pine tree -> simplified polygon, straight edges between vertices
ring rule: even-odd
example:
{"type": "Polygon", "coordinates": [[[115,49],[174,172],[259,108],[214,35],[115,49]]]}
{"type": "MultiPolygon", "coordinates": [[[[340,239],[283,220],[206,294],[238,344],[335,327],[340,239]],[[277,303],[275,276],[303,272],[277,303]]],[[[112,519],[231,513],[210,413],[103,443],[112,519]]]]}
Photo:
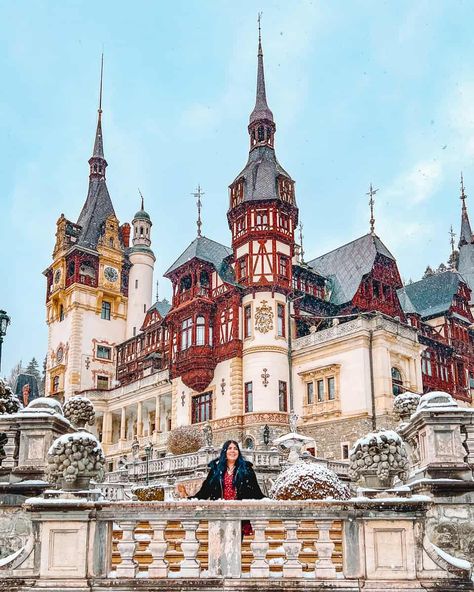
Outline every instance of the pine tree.
{"type": "Polygon", "coordinates": [[[32,375],[36,378],[38,385],[41,383],[41,372],[40,372],[38,363],[35,357],[34,356],[26,368],[25,372],[32,375]]]}
{"type": "Polygon", "coordinates": [[[431,267],[431,266],[428,265],[424,272],[423,277],[422,279],[426,279],[426,278],[431,276],[435,274],[435,273],[431,267]]]}
{"type": "Polygon", "coordinates": [[[14,365],[10,372],[10,374],[7,380],[8,385],[10,386],[13,391],[14,392],[15,392],[16,384],[18,376],[23,370],[22,367],[22,362],[21,360],[15,365],[14,365]]]}

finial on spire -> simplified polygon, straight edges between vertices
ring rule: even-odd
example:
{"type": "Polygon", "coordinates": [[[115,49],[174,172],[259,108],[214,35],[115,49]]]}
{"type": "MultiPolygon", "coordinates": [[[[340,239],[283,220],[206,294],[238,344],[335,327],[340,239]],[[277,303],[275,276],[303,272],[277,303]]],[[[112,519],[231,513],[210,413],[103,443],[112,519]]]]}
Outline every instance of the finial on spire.
{"type": "Polygon", "coordinates": [[[255,122],[265,120],[273,123],[273,115],[267,104],[265,82],[262,45],[261,40],[261,11],[258,15],[258,59],[257,78],[256,101],[255,106],[250,116],[250,125],[255,122]]]}
{"type": "Polygon", "coordinates": [[[103,63],[104,55],[102,51],[101,58],[101,66],[100,81],[99,102],[99,107],[98,111],[99,115],[99,118],[101,118],[102,110],[102,102],[103,82],[103,63]]]}
{"type": "Polygon", "coordinates": [[[159,299],[159,281],[157,278],[156,283],[156,300],[158,303],[159,299]]]}
{"type": "Polygon", "coordinates": [[[370,233],[371,235],[375,235],[375,225],[374,210],[374,206],[375,202],[374,197],[378,191],[378,189],[373,189],[373,187],[371,183],[370,185],[369,192],[365,195],[369,196],[369,203],[371,215],[370,220],[370,233]]]}
{"type": "Polygon", "coordinates": [[[300,222],[299,227],[298,226],[299,230],[300,250],[300,263],[304,263],[304,256],[303,237],[304,239],[303,230],[303,224],[304,223],[300,222]]]}
{"type": "Polygon", "coordinates": [[[259,49],[259,56],[262,52],[261,41],[261,18],[263,13],[259,11],[257,21],[258,19],[258,31],[259,49]]]}
{"type": "Polygon", "coordinates": [[[141,199],[141,210],[144,211],[144,198],[142,193],[138,187],[138,191],[140,195],[141,199]]]}
{"type": "Polygon", "coordinates": [[[196,203],[198,212],[197,223],[197,236],[201,238],[201,228],[202,224],[201,217],[201,213],[202,203],[201,198],[204,194],[201,189],[200,185],[198,184],[197,190],[191,194],[196,198],[196,203]]]}
{"type": "Polygon", "coordinates": [[[452,254],[451,259],[452,265],[454,265],[455,243],[455,238],[456,234],[453,230],[453,226],[451,224],[449,233],[450,237],[451,251],[452,254]]]}
{"type": "Polygon", "coordinates": [[[466,195],[465,190],[463,178],[463,174],[461,171],[461,193],[460,198],[462,201],[462,209],[464,214],[466,211],[466,207],[465,200],[467,197],[467,193],[466,195]]]}

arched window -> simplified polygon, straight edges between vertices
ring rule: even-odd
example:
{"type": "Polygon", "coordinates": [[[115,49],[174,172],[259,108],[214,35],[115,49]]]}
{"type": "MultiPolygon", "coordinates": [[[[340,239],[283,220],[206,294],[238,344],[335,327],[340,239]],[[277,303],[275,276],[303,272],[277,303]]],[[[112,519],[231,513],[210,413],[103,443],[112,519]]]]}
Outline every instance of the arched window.
{"type": "Polygon", "coordinates": [[[196,345],[205,345],[205,318],[202,316],[198,316],[196,319],[196,345]]]}
{"type": "Polygon", "coordinates": [[[207,272],[208,271],[203,270],[200,274],[200,283],[202,287],[209,287],[209,276],[207,272]]]}
{"type": "Polygon", "coordinates": [[[59,310],[59,320],[62,321],[64,320],[64,308],[62,304],[61,303],[59,310]]]}
{"type": "Polygon", "coordinates": [[[184,292],[190,289],[191,287],[191,278],[189,275],[182,278],[181,277],[180,286],[180,292],[184,292]]]}
{"type": "Polygon", "coordinates": [[[251,450],[254,448],[254,442],[252,438],[247,436],[244,442],[244,449],[251,450]]]}
{"type": "Polygon", "coordinates": [[[401,393],[404,392],[402,375],[399,369],[395,367],[392,367],[391,371],[392,383],[392,387],[393,395],[396,396],[401,393]]]}
{"type": "Polygon", "coordinates": [[[75,263],[76,262],[72,261],[68,264],[68,272],[67,270],[68,277],[72,277],[74,275],[75,271],[75,263]]]}
{"type": "Polygon", "coordinates": [[[260,142],[264,140],[265,138],[265,133],[264,128],[263,126],[259,126],[258,129],[258,141],[260,142]]]}
{"type": "Polygon", "coordinates": [[[55,376],[53,379],[53,393],[57,393],[59,390],[59,376],[55,376]]]}

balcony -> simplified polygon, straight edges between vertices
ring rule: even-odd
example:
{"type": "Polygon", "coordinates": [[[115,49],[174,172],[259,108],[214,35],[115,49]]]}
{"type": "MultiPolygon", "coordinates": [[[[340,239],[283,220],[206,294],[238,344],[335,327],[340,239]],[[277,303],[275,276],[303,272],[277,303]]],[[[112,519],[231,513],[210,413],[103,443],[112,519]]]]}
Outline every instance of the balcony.
{"type": "Polygon", "coordinates": [[[210,383],[214,374],[216,363],[214,352],[212,347],[208,345],[199,346],[193,345],[182,351],[177,352],[175,363],[175,374],[181,376],[183,382],[190,388],[198,392],[204,390],[210,383]]]}
{"type": "Polygon", "coordinates": [[[173,302],[173,306],[178,306],[183,303],[192,300],[196,298],[210,298],[211,290],[210,288],[201,286],[194,286],[194,287],[179,293],[174,297],[173,302]]]}

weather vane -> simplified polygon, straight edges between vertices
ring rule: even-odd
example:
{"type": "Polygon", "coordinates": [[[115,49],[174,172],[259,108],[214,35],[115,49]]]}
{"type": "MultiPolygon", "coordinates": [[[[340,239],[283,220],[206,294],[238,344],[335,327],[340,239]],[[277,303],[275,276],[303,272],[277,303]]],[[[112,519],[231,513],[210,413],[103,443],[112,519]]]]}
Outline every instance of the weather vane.
{"type": "Polygon", "coordinates": [[[302,222],[300,222],[299,226],[299,230],[300,250],[300,262],[303,263],[304,263],[304,257],[303,236],[303,226],[302,222]]]}
{"type": "Polygon", "coordinates": [[[464,212],[466,211],[466,207],[465,200],[467,198],[467,194],[465,193],[465,189],[463,179],[463,174],[461,171],[461,194],[460,198],[462,201],[462,208],[464,212]]]}
{"type": "Polygon", "coordinates": [[[370,224],[370,232],[373,236],[375,233],[375,225],[374,210],[374,206],[375,202],[374,197],[378,191],[378,189],[373,189],[372,184],[370,184],[369,192],[366,195],[370,197],[369,202],[370,209],[371,213],[370,224]]]}
{"type": "Polygon", "coordinates": [[[201,212],[202,204],[201,197],[205,194],[201,189],[200,185],[198,184],[197,190],[191,194],[196,198],[196,203],[198,212],[197,225],[197,236],[201,238],[201,228],[202,224],[201,217],[201,212]]]}

